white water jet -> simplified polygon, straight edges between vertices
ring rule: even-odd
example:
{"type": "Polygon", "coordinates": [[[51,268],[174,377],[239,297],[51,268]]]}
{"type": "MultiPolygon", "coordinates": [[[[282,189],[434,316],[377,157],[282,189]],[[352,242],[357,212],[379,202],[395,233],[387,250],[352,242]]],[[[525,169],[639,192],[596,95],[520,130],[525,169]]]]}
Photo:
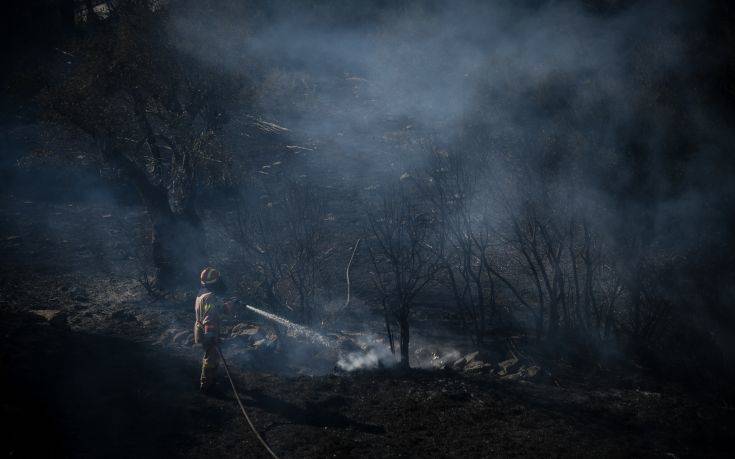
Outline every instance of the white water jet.
{"type": "Polygon", "coordinates": [[[284,326],[295,334],[304,337],[313,343],[318,344],[331,349],[337,349],[336,343],[335,343],[322,335],[304,326],[292,322],[284,318],[268,312],[267,312],[246,304],[246,308],[266,318],[267,319],[280,324],[284,326]]]}

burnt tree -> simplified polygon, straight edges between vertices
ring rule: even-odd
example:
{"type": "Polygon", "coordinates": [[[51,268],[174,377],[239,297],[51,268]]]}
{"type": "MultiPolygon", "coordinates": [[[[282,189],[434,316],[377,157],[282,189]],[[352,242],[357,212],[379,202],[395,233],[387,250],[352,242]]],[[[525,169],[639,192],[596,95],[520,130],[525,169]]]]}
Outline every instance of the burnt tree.
{"type": "Polygon", "coordinates": [[[319,312],[318,297],[325,292],[325,269],[334,249],[323,195],[314,184],[289,180],[275,186],[260,182],[258,188],[252,189],[240,196],[236,220],[232,226],[234,238],[238,241],[241,252],[240,256],[244,263],[250,266],[248,294],[267,305],[271,310],[290,315],[295,312],[295,320],[310,326],[319,312]]]}
{"type": "Polygon", "coordinates": [[[435,227],[436,242],[434,246],[443,275],[442,279],[451,292],[464,328],[475,343],[482,343],[490,321],[497,320],[499,315],[496,292],[496,277],[489,262],[491,258],[489,251],[491,240],[490,227],[485,223],[487,212],[483,207],[487,200],[481,192],[482,165],[471,164],[466,156],[454,153],[435,152],[428,172],[429,180],[419,182],[422,194],[430,203],[438,221],[435,227]]]}
{"type": "Polygon", "coordinates": [[[212,177],[211,168],[226,168],[227,162],[216,134],[226,120],[225,114],[239,85],[235,78],[194,61],[180,51],[167,33],[167,10],[154,10],[145,2],[128,2],[116,9],[109,17],[84,26],[79,35],[63,45],[69,60],[57,83],[42,94],[41,101],[49,125],[77,132],[81,148],[104,168],[112,171],[134,187],[150,219],[150,239],[155,285],[166,289],[185,279],[189,281],[206,259],[202,223],[196,207],[196,198],[204,177],[212,177]]]}
{"type": "Polygon", "coordinates": [[[400,334],[401,366],[409,368],[410,318],[417,295],[433,280],[438,267],[437,257],[430,242],[432,218],[411,197],[405,188],[400,187],[388,196],[384,197],[376,207],[367,213],[367,225],[369,232],[365,239],[367,244],[372,264],[371,274],[384,302],[388,317],[393,319],[398,323],[400,334]]]}

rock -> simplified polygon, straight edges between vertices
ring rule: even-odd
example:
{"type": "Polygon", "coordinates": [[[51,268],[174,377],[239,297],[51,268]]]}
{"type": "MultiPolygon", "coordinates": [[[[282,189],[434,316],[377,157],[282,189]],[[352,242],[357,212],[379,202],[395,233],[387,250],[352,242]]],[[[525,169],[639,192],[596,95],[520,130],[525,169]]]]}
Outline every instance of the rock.
{"type": "Polygon", "coordinates": [[[498,373],[502,380],[506,380],[513,381],[528,382],[527,380],[536,378],[541,374],[541,370],[539,366],[534,365],[529,367],[520,366],[516,372],[502,374],[498,373]]]}
{"type": "Polygon", "coordinates": [[[515,381],[520,380],[524,378],[526,374],[526,368],[522,365],[518,370],[512,373],[508,373],[503,375],[501,375],[501,379],[506,380],[515,381]]]}
{"type": "Polygon", "coordinates": [[[41,317],[50,322],[53,319],[60,313],[60,310],[46,309],[42,309],[38,310],[31,310],[30,312],[40,317],[41,317]]]}
{"type": "Polygon", "coordinates": [[[251,339],[251,346],[259,350],[271,350],[275,349],[278,343],[278,335],[272,333],[265,336],[259,335],[253,335],[253,337],[257,337],[257,339],[251,339]]]}
{"type": "Polygon", "coordinates": [[[473,372],[492,371],[492,365],[478,360],[473,360],[465,365],[463,371],[466,372],[473,372]]]}
{"type": "Polygon", "coordinates": [[[498,373],[500,376],[504,376],[510,373],[512,368],[520,361],[515,357],[512,358],[498,363],[500,369],[498,373]]]}
{"type": "Polygon", "coordinates": [[[468,364],[474,361],[478,358],[479,352],[480,351],[476,351],[466,355],[464,358],[466,362],[468,364]]]}
{"type": "Polygon", "coordinates": [[[464,357],[461,358],[457,360],[452,364],[452,368],[456,370],[461,370],[467,363],[464,357]]]}
{"type": "Polygon", "coordinates": [[[230,334],[234,337],[237,336],[250,336],[262,333],[261,327],[257,325],[253,324],[239,323],[233,326],[230,334]]]}
{"type": "Polygon", "coordinates": [[[470,363],[476,361],[479,354],[479,350],[474,352],[470,353],[453,362],[452,368],[456,370],[461,370],[466,367],[470,363]]]}
{"type": "Polygon", "coordinates": [[[63,328],[68,328],[67,319],[67,314],[60,310],[50,309],[42,309],[40,310],[31,310],[32,313],[46,320],[51,326],[63,328]]]}
{"type": "Polygon", "coordinates": [[[531,366],[526,369],[526,374],[525,376],[530,379],[532,379],[538,376],[539,375],[541,370],[539,366],[533,365],[535,366],[531,366]]]}
{"type": "Polygon", "coordinates": [[[493,366],[483,361],[479,358],[481,352],[475,351],[468,354],[461,358],[456,360],[450,365],[453,370],[460,371],[471,372],[486,371],[492,368],[493,366]]]}

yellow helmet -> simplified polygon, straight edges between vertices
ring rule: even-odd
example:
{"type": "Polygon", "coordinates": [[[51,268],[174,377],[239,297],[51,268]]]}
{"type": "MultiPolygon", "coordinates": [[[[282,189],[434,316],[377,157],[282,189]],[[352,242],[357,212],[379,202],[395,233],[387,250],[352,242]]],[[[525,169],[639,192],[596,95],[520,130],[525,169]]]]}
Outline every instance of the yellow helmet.
{"type": "Polygon", "coordinates": [[[216,269],[211,267],[207,267],[200,273],[200,280],[202,285],[210,285],[214,284],[218,282],[220,278],[220,272],[216,269]]]}

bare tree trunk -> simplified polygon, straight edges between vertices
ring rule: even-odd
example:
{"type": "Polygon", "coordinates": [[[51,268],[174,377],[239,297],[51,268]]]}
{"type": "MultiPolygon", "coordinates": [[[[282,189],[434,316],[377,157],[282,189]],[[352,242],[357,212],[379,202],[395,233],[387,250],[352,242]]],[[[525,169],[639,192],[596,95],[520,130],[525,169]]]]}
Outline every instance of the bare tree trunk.
{"type": "Polygon", "coordinates": [[[388,310],[385,297],[382,301],[385,319],[386,330],[389,341],[390,350],[395,359],[395,348],[394,337],[391,328],[390,323],[390,319],[388,310]]]}
{"type": "Polygon", "coordinates": [[[167,192],[162,187],[151,184],[145,175],[123,152],[114,150],[106,137],[96,137],[100,153],[115,167],[121,171],[132,183],[149,215],[151,227],[150,240],[152,252],[152,260],[155,271],[153,283],[156,287],[166,289],[181,281],[194,282],[197,272],[206,261],[202,223],[193,206],[193,188],[189,187],[185,189],[185,199],[180,199],[176,212],[172,211],[167,192]]]}
{"type": "Polygon", "coordinates": [[[401,359],[400,363],[401,367],[406,369],[410,368],[409,353],[410,334],[409,329],[409,321],[407,316],[402,315],[399,320],[400,332],[400,337],[401,359]]]}
{"type": "Polygon", "coordinates": [[[569,240],[568,247],[572,268],[574,287],[574,305],[575,311],[580,319],[580,321],[585,329],[589,326],[589,311],[585,304],[584,310],[580,311],[583,307],[581,302],[580,287],[576,253],[574,249],[574,226],[572,220],[569,227],[569,240]]]}
{"type": "Polygon", "coordinates": [[[476,320],[477,324],[476,334],[477,338],[477,343],[481,345],[483,343],[485,335],[486,317],[485,310],[485,297],[483,289],[483,285],[481,281],[483,264],[480,262],[479,271],[475,274],[470,271],[472,277],[475,284],[475,288],[477,289],[476,298],[477,302],[476,307],[479,309],[476,320]]]}

